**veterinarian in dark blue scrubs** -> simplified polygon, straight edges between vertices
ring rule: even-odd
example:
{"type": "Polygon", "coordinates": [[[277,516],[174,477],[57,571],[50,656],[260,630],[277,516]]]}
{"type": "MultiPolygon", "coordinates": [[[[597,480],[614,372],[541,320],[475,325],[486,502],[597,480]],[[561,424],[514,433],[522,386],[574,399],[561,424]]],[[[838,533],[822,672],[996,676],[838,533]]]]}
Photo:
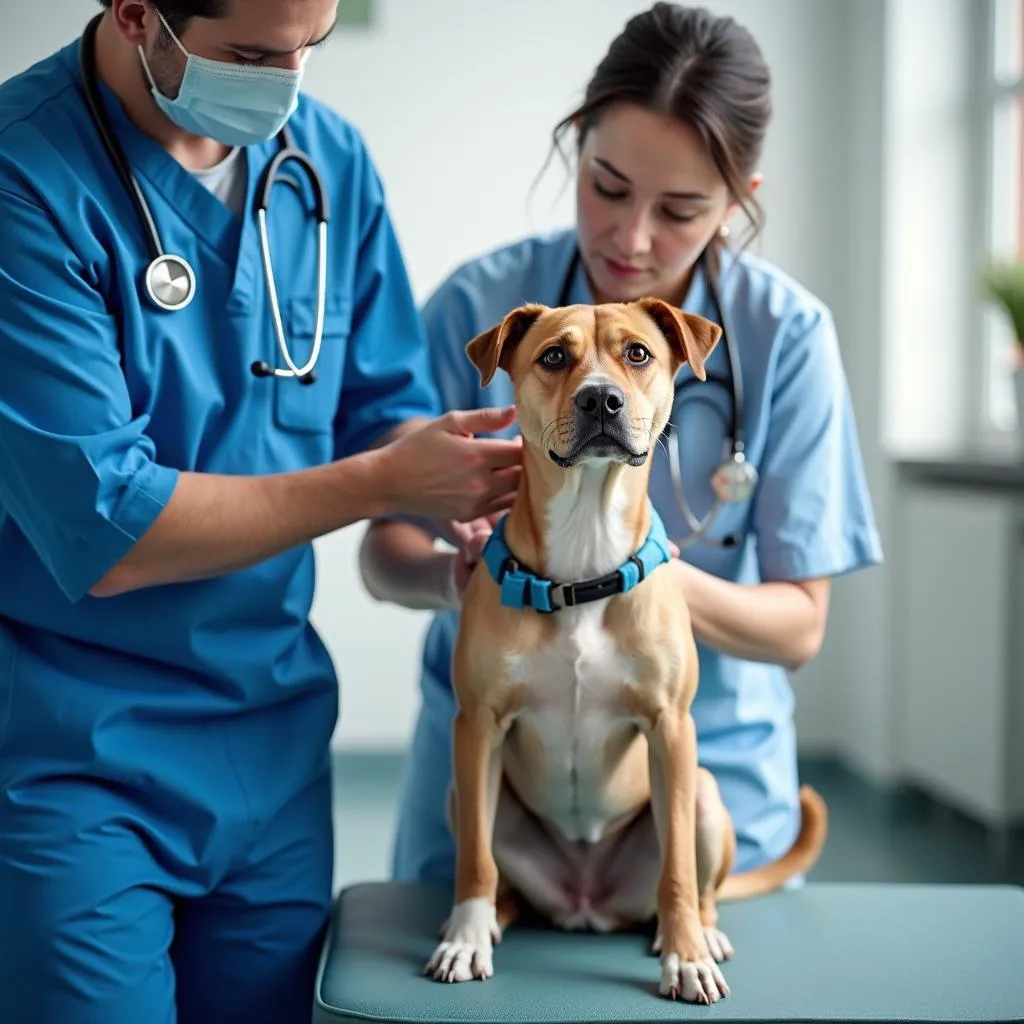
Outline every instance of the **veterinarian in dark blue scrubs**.
{"type": "MultiPolygon", "coordinates": [[[[293,1024],[311,1019],[314,973],[330,902],[333,865],[329,743],[337,719],[338,685],[328,652],[308,621],[314,586],[313,538],[390,508],[446,520],[485,513],[514,488],[519,449],[461,435],[507,425],[508,415],[490,412],[410,429],[438,411],[421,326],[373,162],[354,127],[298,90],[305,59],[333,25],[337,0],[113,0],[85,54],[79,39],[0,86],[0,921],[0,1021],[22,1024],[234,1024],[293,1024]],[[285,124],[319,173],[329,209],[322,342],[312,384],[252,372],[255,362],[285,368],[271,311],[255,212],[258,188],[285,124]],[[152,301],[143,282],[152,254],[145,225],[100,135],[103,120],[121,148],[167,252],[187,260],[196,288],[189,304],[171,310],[152,301]],[[99,117],[86,102],[89,81],[98,91],[99,117]],[[492,493],[478,501],[467,498],[480,484],[492,493]]],[[[299,184],[273,186],[268,230],[286,341],[299,366],[312,356],[319,297],[314,184],[295,162],[283,168],[299,184]]],[[[166,278],[159,293],[173,306],[184,278],[166,278]]]]}

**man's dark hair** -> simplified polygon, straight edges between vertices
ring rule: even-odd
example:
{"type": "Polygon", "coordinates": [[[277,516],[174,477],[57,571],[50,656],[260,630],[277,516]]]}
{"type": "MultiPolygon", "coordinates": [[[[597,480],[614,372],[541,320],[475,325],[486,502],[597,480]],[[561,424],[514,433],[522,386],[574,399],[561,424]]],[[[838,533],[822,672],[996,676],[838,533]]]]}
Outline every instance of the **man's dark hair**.
{"type": "MultiPolygon", "coordinates": [[[[228,0],[155,0],[151,0],[152,4],[163,16],[173,33],[180,37],[191,18],[196,17],[212,19],[226,16],[228,0]]],[[[111,8],[112,0],[99,0],[100,5],[107,9],[111,8]]]]}

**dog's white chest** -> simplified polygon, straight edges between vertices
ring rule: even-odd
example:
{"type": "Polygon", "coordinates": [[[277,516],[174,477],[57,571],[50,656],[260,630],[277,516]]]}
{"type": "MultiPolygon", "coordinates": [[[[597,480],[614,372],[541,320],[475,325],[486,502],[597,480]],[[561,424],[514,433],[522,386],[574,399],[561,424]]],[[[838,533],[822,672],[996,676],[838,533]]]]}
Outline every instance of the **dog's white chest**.
{"type": "Polygon", "coordinates": [[[621,652],[602,624],[604,604],[563,611],[559,631],[551,644],[509,660],[510,679],[525,686],[526,703],[517,720],[542,750],[543,765],[536,765],[544,778],[544,812],[570,840],[597,841],[608,821],[602,787],[607,777],[607,761],[619,738],[636,732],[624,699],[626,688],[637,682],[635,659],[621,652]]]}
{"type": "Polygon", "coordinates": [[[620,652],[617,645],[602,625],[604,601],[599,607],[568,609],[558,613],[564,619],[555,638],[550,644],[510,659],[510,679],[526,684],[531,697],[531,705],[555,712],[560,708],[574,712],[622,712],[621,695],[623,684],[636,682],[635,665],[631,657],[620,652]]]}
{"type": "MultiPolygon", "coordinates": [[[[518,764],[524,788],[532,789],[534,809],[560,828],[568,840],[596,841],[615,812],[610,808],[607,790],[611,762],[637,734],[637,724],[631,717],[626,694],[639,681],[636,662],[604,627],[607,599],[554,612],[555,636],[546,646],[510,657],[508,667],[509,680],[522,686],[526,700],[516,722],[530,738],[521,748],[529,763],[518,764]]],[[[548,571],[555,582],[575,582],[595,578],[616,569],[633,553],[633,540],[621,510],[627,495],[605,487],[605,468],[588,468],[551,501],[548,511],[546,554],[548,571]]]]}

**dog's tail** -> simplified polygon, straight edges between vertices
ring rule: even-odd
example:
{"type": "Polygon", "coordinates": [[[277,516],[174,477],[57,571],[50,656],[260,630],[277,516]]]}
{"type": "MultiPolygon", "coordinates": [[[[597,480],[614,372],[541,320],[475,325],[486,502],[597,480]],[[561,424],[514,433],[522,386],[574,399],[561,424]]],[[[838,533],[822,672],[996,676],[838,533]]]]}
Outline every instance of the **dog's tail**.
{"type": "Polygon", "coordinates": [[[777,860],[746,872],[728,875],[715,895],[718,902],[743,899],[770,892],[782,886],[788,879],[811,869],[818,859],[826,837],[828,820],[827,806],[822,798],[812,787],[805,785],[800,788],[799,795],[802,819],[800,831],[791,848],[777,860]]]}

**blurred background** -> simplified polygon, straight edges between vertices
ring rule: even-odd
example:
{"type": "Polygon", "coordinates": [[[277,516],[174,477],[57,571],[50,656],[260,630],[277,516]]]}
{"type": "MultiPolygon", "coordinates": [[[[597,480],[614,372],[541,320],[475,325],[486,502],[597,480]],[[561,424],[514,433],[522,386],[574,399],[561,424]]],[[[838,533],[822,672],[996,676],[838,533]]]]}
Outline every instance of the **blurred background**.
{"type": "MultiPolygon", "coordinates": [[[[1022,258],[1022,48],[1024,0],[735,0],[704,5],[733,16],[755,33],[773,70],[775,112],[763,164],[767,228],[758,250],[823,298],[835,313],[887,562],[835,584],[827,641],[818,659],[795,675],[804,778],[819,786],[831,805],[833,829],[817,878],[1024,882],[1018,826],[1024,814],[1024,474],[1018,413],[1015,328],[982,288],[982,271],[990,258],[1022,258]]],[[[578,102],[591,71],[626,20],[648,4],[619,0],[343,0],[337,34],[309,62],[305,87],[358,125],[379,167],[419,300],[461,261],[530,232],[572,223],[572,182],[557,157],[533,188],[549,154],[551,128],[578,102]]],[[[418,664],[426,617],[373,603],[361,589],[354,560],[361,529],[353,527],[318,543],[319,579],[315,616],[342,678],[342,713],[336,736],[338,883],[387,876],[397,774],[418,706],[418,664]]],[[[19,7],[0,35],[0,80],[73,39],[98,8],[91,0],[52,0],[19,7]]]]}

